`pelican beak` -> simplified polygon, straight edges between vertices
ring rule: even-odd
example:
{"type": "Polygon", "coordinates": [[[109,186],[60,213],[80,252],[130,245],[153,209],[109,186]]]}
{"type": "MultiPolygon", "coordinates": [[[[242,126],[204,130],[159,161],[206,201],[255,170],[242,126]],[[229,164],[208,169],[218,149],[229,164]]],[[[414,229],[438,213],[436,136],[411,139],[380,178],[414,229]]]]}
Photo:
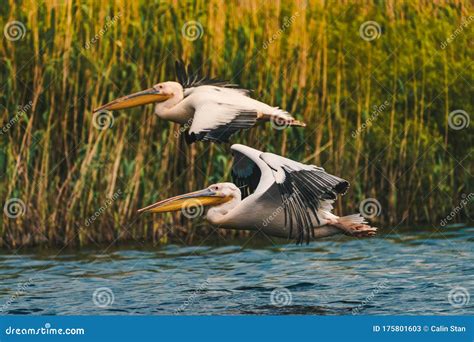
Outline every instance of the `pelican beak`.
{"type": "Polygon", "coordinates": [[[173,96],[171,94],[165,93],[158,89],[153,87],[148,89],[125,96],[114,100],[98,108],[94,109],[94,113],[99,111],[106,110],[115,110],[129,108],[156,102],[161,102],[166,100],[173,96]]]}
{"type": "Polygon", "coordinates": [[[201,209],[206,206],[213,206],[227,202],[233,198],[226,196],[222,193],[213,191],[209,189],[205,189],[197,191],[163,200],[139,210],[138,211],[139,213],[148,212],[152,212],[156,213],[177,211],[181,210],[185,210],[188,208],[201,209]]]}

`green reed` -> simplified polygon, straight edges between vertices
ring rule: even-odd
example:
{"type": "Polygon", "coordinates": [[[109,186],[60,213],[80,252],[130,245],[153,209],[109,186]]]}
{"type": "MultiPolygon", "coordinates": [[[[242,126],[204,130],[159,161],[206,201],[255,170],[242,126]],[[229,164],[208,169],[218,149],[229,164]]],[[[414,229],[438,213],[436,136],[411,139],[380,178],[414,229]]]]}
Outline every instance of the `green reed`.
{"type": "MultiPolygon", "coordinates": [[[[191,241],[197,236],[206,236],[213,230],[197,219],[193,225],[179,214],[137,216],[136,210],[159,199],[207,186],[213,182],[230,180],[231,159],[228,146],[201,144],[186,147],[177,126],[154,117],[152,106],[114,113],[114,125],[102,131],[94,127],[92,109],[116,97],[143,89],[162,80],[174,80],[174,60],[180,58],[214,76],[231,80],[253,90],[254,97],[286,109],[308,124],[305,129],[274,130],[269,124],[236,135],[233,140],[320,166],[351,181],[351,191],[335,206],[338,213],[357,212],[362,199],[375,198],[381,203],[381,213],[372,220],[387,230],[413,223],[430,223],[436,226],[473,188],[473,125],[457,131],[448,126],[449,113],[457,109],[473,114],[473,19],[473,7],[470,1],[306,1],[142,1],[22,1],[4,0],[0,8],[2,28],[14,20],[22,22],[26,29],[20,40],[11,41],[4,36],[0,45],[1,64],[0,123],[5,128],[0,137],[0,197],[3,203],[15,197],[26,205],[16,219],[3,216],[0,225],[0,246],[17,247],[23,245],[45,244],[72,245],[130,240],[166,243],[170,238],[191,241]],[[368,41],[361,38],[360,27],[366,21],[376,21],[380,27],[379,38],[368,41]],[[183,37],[183,24],[198,21],[204,29],[195,41],[183,37]],[[455,32],[454,39],[446,45],[447,38],[455,32]]],[[[456,214],[458,220],[466,218],[467,207],[456,214]]],[[[237,233],[220,231],[224,237],[237,233]]]]}

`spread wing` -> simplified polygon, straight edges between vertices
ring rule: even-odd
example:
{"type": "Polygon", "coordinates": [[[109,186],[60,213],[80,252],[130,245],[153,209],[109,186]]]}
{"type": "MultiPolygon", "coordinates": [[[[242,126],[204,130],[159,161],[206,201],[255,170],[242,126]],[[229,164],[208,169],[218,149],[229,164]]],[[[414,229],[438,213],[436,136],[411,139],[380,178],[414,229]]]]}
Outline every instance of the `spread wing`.
{"type": "Polygon", "coordinates": [[[255,192],[261,177],[261,172],[259,168],[256,163],[252,161],[249,157],[242,153],[234,150],[233,152],[234,158],[231,174],[232,174],[233,183],[240,187],[242,199],[246,198],[251,194],[255,192]]]}
{"type": "Polygon", "coordinates": [[[241,189],[242,199],[256,193],[260,194],[266,191],[274,182],[272,172],[266,163],[259,158],[262,152],[247,146],[239,144],[233,144],[231,147],[232,153],[234,157],[231,174],[233,178],[233,182],[241,189]]]}
{"type": "Polygon", "coordinates": [[[203,140],[221,142],[228,142],[230,136],[240,130],[250,128],[256,124],[257,120],[257,110],[241,104],[241,98],[249,99],[238,90],[234,89],[223,88],[212,86],[201,86],[194,89],[187,99],[193,104],[195,110],[192,124],[189,130],[189,135],[192,136],[192,140],[203,140]]]}
{"type": "Polygon", "coordinates": [[[292,236],[293,229],[297,228],[297,242],[301,243],[305,240],[309,242],[315,224],[313,217],[317,220],[316,224],[319,224],[319,219],[317,213],[323,202],[327,200],[335,200],[339,194],[344,194],[347,190],[349,186],[349,182],[338,177],[326,173],[323,168],[312,165],[307,165],[270,153],[261,153],[260,158],[271,168],[274,179],[279,188],[285,214],[285,224],[289,226],[290,236],[292,236]]]}
{"type": "Polygon", "coordinates": [[[244,198],[254,193],[264,193],[275,183],[278,187],[281,199],[278,205],[283,205],[285,216],[285,224],[289,229],[289,237],[293,236],[293,230],[297,229],[297,243],[309,242],[313,231],[313,227],[319,224],[318,209],[329,209],[328,204],[347,191],[350,183],[345,180],[327,173],[323,168],[312,165],[307,165],[270,153],[265,153],[244,145],[235,144],[231,147],[234,157],[232,169],[233,182],[241,188],[242,196],[244,198]]]}

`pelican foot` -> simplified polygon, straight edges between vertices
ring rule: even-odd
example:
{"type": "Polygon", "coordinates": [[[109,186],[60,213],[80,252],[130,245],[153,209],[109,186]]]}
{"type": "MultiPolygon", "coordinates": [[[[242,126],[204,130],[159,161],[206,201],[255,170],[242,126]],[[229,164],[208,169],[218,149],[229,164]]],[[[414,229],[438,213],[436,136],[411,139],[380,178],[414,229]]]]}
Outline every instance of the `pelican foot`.
{"type": "Polygon", "coordinates": [[[376,235],[377,229],[376,227],[372,227],[366,224],[360,223],[348,223],[350,224],[338,222],[336,223],[332,223],[332,225],[340,229],[345,235],[355,237],[361,238],[364,237],[371,237],[375,235],[376,235]]]}
{"type": "Polygon", "coordinates": [[[360,237],[370,237],[376,235],[377,229],[376,227],[372,227],[368,225],[364,224],[354,224],[352,225],[344,226],[344,233],[349,236],[360,237]]]}

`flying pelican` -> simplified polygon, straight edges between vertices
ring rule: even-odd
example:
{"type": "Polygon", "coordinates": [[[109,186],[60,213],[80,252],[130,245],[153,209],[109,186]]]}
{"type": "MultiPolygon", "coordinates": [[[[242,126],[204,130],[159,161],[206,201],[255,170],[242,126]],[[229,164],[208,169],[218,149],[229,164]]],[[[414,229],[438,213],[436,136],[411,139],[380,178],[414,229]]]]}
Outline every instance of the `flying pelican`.
{"type": "Polygon", "coordinates": [[[114,110],[128,108],[151,103],[155,103],[155,113],[160,118],[183,125],[186,129],[185,139],[189,144],[199,140],[219,142],[228,142],[230,136],[240,130],[250,128],[258,122],[272,121],[273,125],[277,127],[299,126],[304,128],[305,124],[295,119],[287,112],[277,107],[273,107],[249,97],[249,90],[236,88],[236,85],[214,79],[203,77],[197,74],[192,74],[188,67],[187,71],[182,62],[176,62],[176,71],[179,82],[167,82],[159,83],[148,89],[119,98],[96,109],[93,111],[114,110]]]}
{"type": "Polygon", "coordinates": [[[332,213],[332,204],[338,196],[344,194],[350,184],[345,180],[327,173],[320,167],[300,163],[275,154],[262,152],[244,145],[236,144],[230,146],[234,156],[232,171],[233,183],[222,183],[214,184],[205,189],[163,200],[139,210],[139,212],[153,212],[157,213],[199,208],[210,206],[206,215],[207,221],[221,228],[252,230],[258,230],[270,236],[296,239],[297,243],[342,233],[350,236],[365,237],[375,235],[377,228],[371,227],[360,214],[339,217],[332,213]]]}

